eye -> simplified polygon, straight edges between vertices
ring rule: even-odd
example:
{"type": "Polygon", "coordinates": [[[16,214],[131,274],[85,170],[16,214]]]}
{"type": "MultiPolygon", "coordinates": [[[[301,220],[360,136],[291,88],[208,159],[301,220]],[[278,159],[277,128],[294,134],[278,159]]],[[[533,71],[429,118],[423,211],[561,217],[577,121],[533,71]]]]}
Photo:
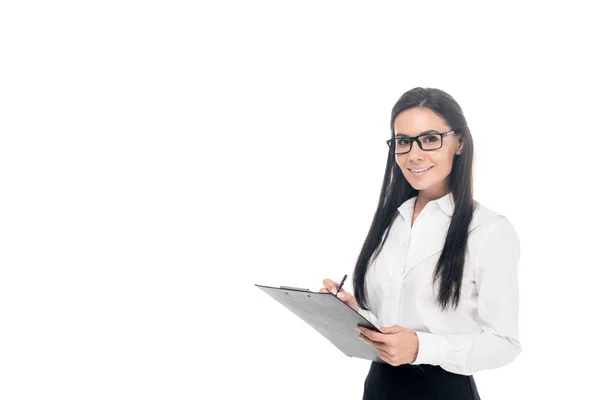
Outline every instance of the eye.
{"type": "Polygon", "coordinates": [[[400,139],[396,139],[396,145],[399,146],[406,146],[408,145],[410,141],[409,139],[402,138],[400,139]]]}
{"type": "Polygon", "coordinates": [[[427,135],[422,138],[423,142],[428,143],[434,143],[438,141],[439,140],[439,136],[437,135],[427,135]]]}

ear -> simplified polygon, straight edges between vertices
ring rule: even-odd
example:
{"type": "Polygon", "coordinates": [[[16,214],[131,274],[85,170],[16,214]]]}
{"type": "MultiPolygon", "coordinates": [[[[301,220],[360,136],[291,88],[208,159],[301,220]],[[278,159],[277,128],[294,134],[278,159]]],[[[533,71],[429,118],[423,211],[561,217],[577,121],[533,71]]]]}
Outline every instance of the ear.
{"type": "Polygon", "coordinates": [[[462,154],[463,148],[464,146],[463,137],[464,136],[460,135],[458,137],[458,142],[459,144],[456,150],[455,155],[459,155],[462,154]]]}

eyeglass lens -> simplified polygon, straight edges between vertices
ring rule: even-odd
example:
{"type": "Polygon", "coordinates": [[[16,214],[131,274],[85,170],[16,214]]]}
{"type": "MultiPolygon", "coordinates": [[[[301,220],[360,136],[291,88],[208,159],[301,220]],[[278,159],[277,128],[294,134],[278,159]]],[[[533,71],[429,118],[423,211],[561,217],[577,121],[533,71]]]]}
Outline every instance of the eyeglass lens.
{"type": "MultiPolygon", "coordinates": [[[[420,142],[423,149],[426,150],[431,150],[440,149],[442,142],[442,138],[440,134],[428,134],[417,138],[420,142]]],[[[395,153],[401,153],[408,152],[410,148],[411,144],[411,140],[407,138],[400,137],[395,139],[395,153]]]]}

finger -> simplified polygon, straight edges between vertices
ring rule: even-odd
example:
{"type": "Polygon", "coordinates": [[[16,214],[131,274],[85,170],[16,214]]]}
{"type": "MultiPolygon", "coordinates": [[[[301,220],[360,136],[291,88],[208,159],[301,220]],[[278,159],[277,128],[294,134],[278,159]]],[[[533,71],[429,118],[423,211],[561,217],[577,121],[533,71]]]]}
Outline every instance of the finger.
{"type": "Polygon", "coordinates": [[[391,334],[399,332],[408,329],[398,325],[393,325],[395,326],[385,327],[379,327],[379,329],[382,333],[387,334],[391,334]]]}
{"type": "Polygon", "coordinates": [[[392,356],[390,353],[383,349],[376,348],[377,351],[380,357],[384,357],[388,359],[388,360],[392,360],[393,357],[392,356]]]}
{"type": "Polygon", "coordinates": [[[392,355],[387,351],[385,349],[377,348],[377,350],[381,357],[382,355],[384,356],[391,360],[392,359],[392,355]]]}
{"type": "Polygon", "coordinates": [[[390,358],[384,354],[378,352],[380,358],[387,363],[391,365],[392,365],[392,362],[390,358]]]}
{"type": "Polygon", "coordinates": [[[330,293],[336,295],[338,298],[347,303],[351,301],[352,299],[351,297],[347,296],[345,291],[342,288],[342,291],[336,294],[335,290],[331,291],[326,288],[322,288],[318,291],[321,293],[330,293]]]}
{"type": "Polygon", "coordinates": [[[383,343],[387,343],[389,339],[388,335],[377,332],[374,331],[364,327],[358,327],[358,328],[360,332],[371,340],[383,343]]]}
{"type": "Polygon", "coordinates": [[[385,357],[389,359],[390,360],[392,359],[392,355],[386,349],[384,344],[378,342],[374,342],[367,338],[363,336],[359,336],[359,338],[368,344],[375,348],[375,349],[381,357],[385,357]]]}
{"type": "Polygon", "coordinates": [[[323,280],[323,284],[328,290],[328,291],[333,293],[337,292],[338,284],[335,282],[327,278],[323,280]]]}
{"type": "MultiPolygon", "coordinates": [[[[331,292],[335,293],[336,292],[335,288],[334,290],[330,290],[326,288],[320,288],[319,290],[320,292],[324,292],[331,293],[331,292]]],[[[340,295],[348,293],[342,288],[340,292],[339,293],[340,295]]],[[[345,296],[340,296],[343,297],[345,296]]]]}
{"type": "Polygon", "coordinates": [[[379,349],[380,347],[382,350],[385,344],[386,343],[379,342],[372,340],[365,336],[361,334],[360,333],[359,338],[364,341],[368,344],[374,347],[379,349]]]}
{"type": "Polygon", "coordinates": [[[347,295],[347,293],[343,288],[340,290],[339,291],[337,287],[335,287],[328,290],[328,291],[339,298],[346,300],[351,298],[347,295]]]}

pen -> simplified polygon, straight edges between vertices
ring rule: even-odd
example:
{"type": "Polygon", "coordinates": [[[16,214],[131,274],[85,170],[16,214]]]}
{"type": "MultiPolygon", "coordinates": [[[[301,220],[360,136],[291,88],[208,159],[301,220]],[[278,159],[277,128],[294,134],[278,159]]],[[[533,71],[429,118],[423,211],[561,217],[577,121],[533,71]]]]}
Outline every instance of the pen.
{"type": "Polygon", "coordinates": [[[346,280],[347,276],[347,274],[345,274],[341,281],[336,293],[335,296],[337,296],[337,295],[340,291],[341,290],[345,280],[346,280]]]}

